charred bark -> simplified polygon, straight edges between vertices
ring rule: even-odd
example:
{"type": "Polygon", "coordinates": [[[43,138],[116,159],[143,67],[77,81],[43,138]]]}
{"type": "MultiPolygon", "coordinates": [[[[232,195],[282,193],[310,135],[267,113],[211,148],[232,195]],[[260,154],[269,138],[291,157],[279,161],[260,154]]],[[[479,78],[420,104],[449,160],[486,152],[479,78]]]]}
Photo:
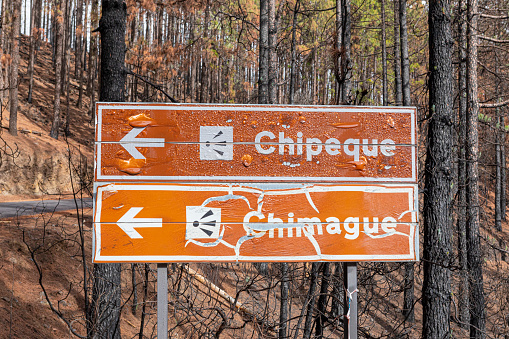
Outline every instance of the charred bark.
{"type": "Polygon", "coordinates": [[[429,67],[430,78],[428,144],[426,162],[426,177],[425,182],[427,193],[424,197],[424,253],[423,312],[423,338],[443,338],[448,336],[450,328],[449,317],[451,299],[450,274],[449,266],[452,262],[452,205],[453,159],[454,117],[452,95],[453,86],[451,52],[453,44],[451,31],[450,0],[430,1],[429,19],[430,35],[429,47],[430,55],[429,67]]]}

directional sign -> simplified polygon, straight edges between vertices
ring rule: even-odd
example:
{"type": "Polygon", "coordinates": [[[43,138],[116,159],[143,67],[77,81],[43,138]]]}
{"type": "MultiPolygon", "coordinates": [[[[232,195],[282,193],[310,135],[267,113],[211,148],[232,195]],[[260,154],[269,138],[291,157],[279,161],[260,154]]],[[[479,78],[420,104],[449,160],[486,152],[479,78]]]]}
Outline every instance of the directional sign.
{"type": "Polygon", "coordinates": [[[96,136],[96,181],[105,182],[237,182],[311,182],[315,183],[352,182],[394,182],[415,183],[417,178],[416,123],[416,108],[400,107],[285,106],[166,104],[130,104],[98,103],[97,107],[96,136]]]}
{"type": "Polygon", "coordinates": [[[142,184],[106,184],[97,186],[94,221],[94,262],[178,262],[229,261],[410,261],[418,258],[417,197],[417,186],[412,184],[360,185],[349,184],[335,185],[302,185],[298,188],[284,189],[264,189],[242,185],[180,185],[146,183],[142,184]]]}

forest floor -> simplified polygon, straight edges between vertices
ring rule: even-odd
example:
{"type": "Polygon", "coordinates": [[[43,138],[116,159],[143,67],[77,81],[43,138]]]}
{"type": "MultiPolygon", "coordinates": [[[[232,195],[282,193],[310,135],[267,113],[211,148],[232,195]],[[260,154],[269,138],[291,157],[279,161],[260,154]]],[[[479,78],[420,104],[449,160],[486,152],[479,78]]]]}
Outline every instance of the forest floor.
{"type": "MultiPolygon", "coordinates": [[[[0,220],[0,338],[73,338],[68,325],[57,316],[62,315],[79,333],[83,334],[85,295],[83,288],[83,274],[91,274],[92,227],[92,209],[81,209],[79,205],[76,210],[41,214],[0,220]],[[47,291],[48,300],[43,291],[43,287],[47,291]]],[[[70,114],[70,127],[71,135],[65,138],[62,132],[59,141],[49,137],[53,109],[54,77],[50,46],[43,43],[36,62],[33,102],[27,104],[28,80],[26,75],[28,54],[27,39],[22,39],[21,52],[18,126],[20,134],[15,138],[8,133],[8,102],[4,100],[1,108],[0,151],[0,164],[11,161],[13,165],[0,176],[0,202],[71,198],[75,195],[90,196],[93,160],[94,127],[89,108],[90,98],[84,95],[83,109],[76,108],[78,97],[78,83],[74,76],[74,65],[71,61],[71,79],[68,106],[66,97],[62,95],[62,110],[70,114]],[[48,164],[48,158],[54,159],[48,164]]],[[[488,333],[509,333],[508,305],[509,301],[509,284],[506,276],[509,271],[509,253],[507,247],[509,240],[509,224],[503,221],[503,232],[496,232],[492,227],[493,213],[492,198],[488,192],[483,211],[483,229],[482,233],[485,263],[484,281],[487,293],[487,312],[499,315],[496,320],[489,320],[488,333]]],[[[139,334],[141,322],[141,303],[136,302],[136,298],[142,298],[144,286],[138,285],[136,296],[132,290],[123,292],[121,331],[124,338],[133,338],[139,334]]],[[[153,336],[155,329],[155,306],[153,299],[155,292],[152,284],[147,293],[147,313],[151,315],[145,319],[145,329],[147,337],[153,336]]],[[[370,334],[374,337],[382,336],[392,325],[384,323],[384,315],[380,312],[369,315],[376,324],[370,334]]],[[[416,308],[416,323],[409,328],[405,337],[418,338],[422,324],[422,310],[418,301],[416,308]]],[[[235,297],[236,285],[224,278],[221,287],[235,297]]],[[[122,280],[124,285],[130,285],[132,277],[130,267],[123,268],[122,280]]],[[[468,335],[456,323],[453,327],[452,336],[460,338],[468,335]]],[[[422,277],[416,277],[416,299],[421,297],[422,277]]],[[[244,333],[252,333],[254,324],[244,325],[244,333]]],[[[457,305],[453,305],[453,318],[457,313],[457,305]]],[[[341,337],[341,334],[329,333],[330,337],[341,337]]],[[[224,337],[236,337],[224,331],[224,337]]],[[[276,336],[273,330],[267,337],[276,336]]],[[[214,280],[213,273],[207,277],[214,280]]],[[[155,279],[151,270],[151,281],[155,279]]],[[[143,270],[138,267],[141,276],[143,270]]]]}

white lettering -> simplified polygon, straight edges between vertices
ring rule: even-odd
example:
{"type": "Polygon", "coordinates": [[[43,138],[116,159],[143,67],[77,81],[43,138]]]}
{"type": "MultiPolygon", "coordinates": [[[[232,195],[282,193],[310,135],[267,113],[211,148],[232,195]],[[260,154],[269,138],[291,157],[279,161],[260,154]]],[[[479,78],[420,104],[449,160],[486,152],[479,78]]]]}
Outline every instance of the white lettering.
{"type": "Polygon", "coordinates": [[[354,161],[359,161],[359,139],[347,139],[344,144],[344,148],[345,154],[349,155],[354,156],[354,161]],[[353,145],[353,150],[350,150],[350,145],[353,145]]]}
{"type": "Polygon", "coordinates": [[[352,239],[350,240],[356,239],[359,235],[360,231],[359,226],[359,218],[357,217],[349,217],[345,219],[344,226],[345,232],[347,233],[345,236],[346,239],[352,239]],[[354,226],[350,226],[351,223],[354,226]]]}
{"type": "Polygon", "coordinates": [[[365,217],[363,218],[364,226],[364,231],[366,234],[371,233],[378,233],[379,231],[379,218],[377,217],[373,217],[373,222],[371,227],[370,228],[369,222],[369,218],[365,217]]]}
{"type": "Polygon", "coordinates": [[[333,138],[329,138],[325,143],[326,144],[325,149],[328,154],[332,155],[336,155],[340,153],[340,143],[337,139],[333,138]]]}
{"type": "Polygon", "coordinates": [[[372,149],[370,151],[368,144],[369,144],[369,140],[367,139],[363,139],[363,145],[362,150],[365,156],[377,156],[378,154],[378,146],[375,144],[379,143],[377,139],[372,139],[372,146],[371,144],[372,149]]]}
{"type": "Polygon", "coordinates": [[[315,225],[319,225],[319,234],[321,234],[323,233],[320,228],[321,228],[321,220],[317,217],[314,217],[310,218],[298,218],[298,223],[303,223],[307,225],[304,228],[305,233],[309,234],[314,235],[314,227],[315,225]]]}
{"type": "MultiPolygon", "coordinates": [[[[325,219],[326,225],[322,224],[322,220],[318,217],[307,217],[295,218],[292,212],[288,213],[288,220],[285,221],[281,218],[274,217],[275,213],[268,213],[267,221],[263,223],[267,227],[259,228],[255,227],[259,223],[252,223],[251,219],[255,217],[259,220],[265,219],[265,215],[258,211],[251,211],[245,215],[243,221],[246,234],[256,237],[260,237],[268,233],[269,238],[274,238],[276,228],[277,230],[277,238],[284,238],[285,232],[288,238],[307,236],[324,235],[324,226],[326,232],[330,235],[341,234],[343,227],[345,239],[354,240],[360,236],[361,230],[360,217],[348,217],[344,219],[343,226],[339,218],[335,217],[328,217],[325,219]],[[287,232],[283,231],[287,228],[287,232]]],[[[380,232],[389,233],[395,233],[398,221],[393,217],[384,217],[380,223],[380,217],[362,217],[363,231],[367,235],[380,232]]]]}
{"type": "Polygon", "coordinates": [[[325,220],[330,223],[326,226],[326,229],[327,233],[332,234],[340,234],[341,232],[340,225],[340,221],[338,218],[334,217],[329,217],[325,220]]]}
{"type": "Polygon", "coordinates": [[[303,134],[302,132],[298,132],[297,135],[297,155],[302,155],[303,153],[303,141],[302,136],[303,138],[303,134]]]}
{"type": "MultiPolygon", "coordinates": [[[[278,139],[278,153],[283,156],[287,151],[289,155],[302,155],[306,151],[306,161],[313,161],[313,157],[322,153],[323,149],[330,155],[337,155],[341,154],[341,147],[343,146],[344,153],[349,156],[353,156],[354,161],[359,161],[361,153],[366,156],[375,157],[379,155],[379,150],[385,156],[394,156],[396,148],[394,140],[386,139],[379,143],[377,139],[362,139],[362,144],[360,139],[348,138],[343,144],[336,138],[328,138],[324,144],[320,138],[306,138],[304,143],[303,132],[297,132],[295,143],[293,138],[285,136],[285,132],[279,132],[278,139]]],[[[261,154],[271,154],[275,152],[276,146],[267,145],[268,141],[276,142],[274,133],[267,131],[262,131],[255,136],[255,147],[257,152],[261,154]],[[269,140],[261,141],[267,137],[269,140]]]]}
{"type": "Polygon", "coordinates": [[[245,230],[247,235],[252,235],[256,237],[260,237],[264,235],[266,231],[262,231],[258,232],[252,230],[248,225],[250,222],[251,217],[258,217],[259,220],[263,219],[266,217],[260,212],[256,211],[252,211],[248,213],[244,217],[243,221],[244,225],[243,226],[245,230]]]}
{"type": "Polygon", "coordinates": [[[380,149],[383,155],[388,156],[393,156],[394,154],[393,150],[394,151],[396,149],[394,141],[390,139],[386,139],[381,142],[382,147],[381,145],[380,149]]]}
{"type": "Polygon", "coordinates": [[[289,149],[289,154],[292,155],[294,154],[295,149],[293,139],[284,137],[284,132],[279,132],[279,153],[280,155],[284,155],[285,149],[285,144],[287,144],[289,149]]]}
{"type": "MultiPolygon", "coordinates": [[[[274,218],[274,213],[269,213],[268,219],[268,223],[283,223],[283,220],[279,218],[274,218]]],[[[271,228],[269,231],[269,238],[273,238],[274,236],[274,228],[271,228]]],[[[279,228],[278,229],[278,237],[281,238],[283,237],[283,229],[279,228]]]]}
{"type": "Polygon", "coordinates": [[[270,148],[264,149],[260,143],[262,137],[269,137],[271,140],[275,138],[275,136],[273,133],[266,131],[262,131],[256,135],[255,142],[255,147],[257,151],[261,154],[270,154],[274,152],[276,148],[272,146],[268,147],[270,148]]]}
{"type": "Polygon", "coordinates": [[[306,157],[307,161],[312,161],[313,154],[314,155],[318,155],[322,152],[322,147],[321,140],[317,138],[307,138],[306,141],[306,157]],[[313,146],[317,146],[315,150],[313,150],[313,146]]]}
{"type": "Polygon", "coordinates": [[[397,221],[392,217],[387,217],[382,220],[382,230],[387,233],[390,233],[395,232],[395,229],[397,221]],[[394,223],[394,225],[388,224],[389,223],[394,223]]]}

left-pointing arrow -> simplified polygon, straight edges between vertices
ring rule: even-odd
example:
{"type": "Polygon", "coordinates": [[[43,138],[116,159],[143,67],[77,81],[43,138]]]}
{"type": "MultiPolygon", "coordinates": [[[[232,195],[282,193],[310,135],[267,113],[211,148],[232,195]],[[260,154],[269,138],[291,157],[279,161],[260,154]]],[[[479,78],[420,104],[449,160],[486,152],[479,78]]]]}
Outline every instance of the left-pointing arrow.
{"type": "Polygon", "coordinates": [[[136,159],[145,159],[142,153],[137,150],[136,147],[165,147],[165,138],[135,138],[146,128],[144,127],[140,128],[136,127],[130,131],[120,140],[120,144],[136,159]]]}
{"type": "Polygon", "coordinates": [[[134,218],[144,207],[132,207],[117,221],[117,225],[132,239],[139,239],[143,238],[134,228],[162,227],[162,218],[134,218]]]}

